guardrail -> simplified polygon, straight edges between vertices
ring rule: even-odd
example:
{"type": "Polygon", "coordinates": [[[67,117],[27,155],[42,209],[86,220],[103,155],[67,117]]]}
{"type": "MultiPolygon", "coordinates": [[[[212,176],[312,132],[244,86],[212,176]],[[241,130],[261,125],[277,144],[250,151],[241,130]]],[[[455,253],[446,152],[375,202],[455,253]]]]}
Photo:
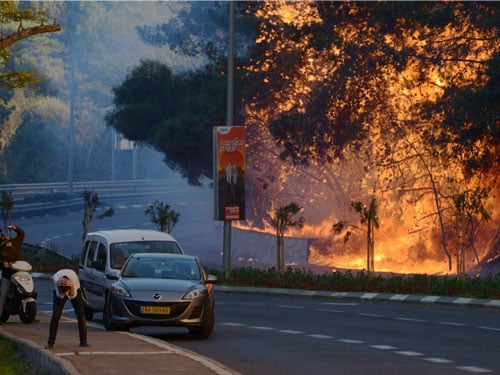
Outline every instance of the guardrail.
{"type": "Polygon", "coordinates": [[[26,197],[44,194],[63,193],[73,193],[80,194],[86,191],[91,191],[97,193],[101,196],[121,194],[150,193],[161,192],[174,184],[178,184],[180,180],[172,179],[157,179],[153,180],[131,180],[109,181],[99,181],[73,182],[71,189],[67,182],[47,183],[19,184],[0,184],[0,191],[8,191],[16,201],[26,197]]]}
{"type": "Polygon", "coordinates": [[[13,211],[13,216],[22,216],[44,212],[66,210],[71,207],[82,206],[83,202],[81,195],[84,191],[91,191],[99,195],[100,200],[107,200],[120,199],[121,197],[138,196],[150,196],[164,194],[170,190],[182,188],[180,179],[157,179],[155,180],[136,180],[102,181],[74,182],[71,190],[68,183],[47,183],[25,184],[0,184],[0,192],[5,191],[9,192],[13,198],[15,203],[13,211]],[[34,197],[38,195],[49,195],[57,193],[73,193],[67,199],[59,200],[52,200],[49,202],[43,202],[23,203],[23,198],[30,197],[34,197]]]}

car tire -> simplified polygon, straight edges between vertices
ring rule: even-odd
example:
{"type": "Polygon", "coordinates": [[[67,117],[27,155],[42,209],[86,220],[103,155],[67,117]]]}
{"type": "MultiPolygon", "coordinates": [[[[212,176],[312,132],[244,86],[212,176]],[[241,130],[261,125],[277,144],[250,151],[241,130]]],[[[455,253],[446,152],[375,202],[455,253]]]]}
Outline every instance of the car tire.
{"type": "Polygon", "coordinates": [[[206,309],[206,313],[202,325],[198,327],[189,327],[189,331],[192,337],[196,339],[206,339],[212,334],[214,326],[215,320],[215,316],[213,308],[210,306],[206,309]]]}
{"type": "Polygon", "coordinates": [[[109,331],[113,331],[117,328],[115,324],[113,323],[112,318],[112,310],[111,305],[109,299],[108,299],[105,304],[105,305],[103,313],[103,319],[105,328],[109,331]]]}

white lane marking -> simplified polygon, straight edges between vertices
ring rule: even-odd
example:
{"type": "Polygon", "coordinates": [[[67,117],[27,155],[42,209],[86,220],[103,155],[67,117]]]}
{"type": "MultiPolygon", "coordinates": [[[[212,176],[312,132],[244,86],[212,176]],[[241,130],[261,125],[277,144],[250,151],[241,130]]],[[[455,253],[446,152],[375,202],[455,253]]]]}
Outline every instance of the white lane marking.
{"type": "Polygon", "coordinates": [[[379,314],[365,313],[357,313],[356,315],[360,316],[369,317],[382,317],[384,316],[379,314]]]}
{"type": "Polygon", "coordinates": [[[462,370],[474,373],[491,373],[492,371],[488,369],[480,368],[482,367],[470,366],[459,366],[455,368],[462,370]]]}
{"type": "Polygon", "coordinates": [[[447,359],[441,358],[430,357],[428,358],[423,358],[423,360],[428,361],[434,363],[439,363],[443,364],[448,363],[453,363],[453,361],[447,359]]]}
{"type": "Polygon", "coordinates": [[[487,330],[497,331],[500,332],[500,328],[491,327],[485,326],[481,326],[477,328],[487,330]]]}
{"type": "Polygon", "coordinates": [[[397,317],[393,319],[404,321],[415,322],[426,322],[426,320],[413,318],[397,317]]]}
{"type": "Polygon", "coordinates": [[[278,330],[278,332],[292,334],[301,334],[305,333],[304,331],[290,330],[278,330]]]}
{"type": "Polygon", "coordinates": [[[304,307],[292,305],[274,305],[277,307],[292,309],[304,309],[304,307]]]}
{"type": "Polygon", "coordinates": [[[398,348],[388,345],[370,345],[370,347],[381,350],[395,350],[398,348]]]}
{"type": "Polygon", "coordinates": [[[79,355],[121,355],[125,356],[136,355],[151,355],[172,354],[175,352],[171,351],[146,351],[148,352],[142,351],[126,352],[106,351],[77,351],[73,352],[56,353],[57,356],[61,357],[79,355]]]}
{"type": "Polygon", "coordinates": [[[418,352],[412,351],[396,351],[397,354],[399,354],[407,356],[422,356],[423,354],[418,352]]]}
{"type": "Polygon", "coordinates": [[[327,312],[341,313],[345,313],[345,311],[344,310],[340,310],[326,309],[315,309],[316,311],[327,312]]]}
{"type": "Polygon", "coordinates": [[[238,323],[227,322],[224,322],[220,323],[220,325],[233,326],[237,327],[242,326],[244,326],[244,324],[238,323]]]}
{"type": "Polygon", "coordinates": [[[306,335],[309,337],[321,339],[333,339],[334,337],[332,336],[320,334],[308,334],[310,335],[306,335]]]}
{"type": "Polygon", "coordinates": [[[337,341],[345,343],[356,344],[360,344],[365,342],[363,341],[351,339],[338,339],[337,341]]]}
{"type": "Polygon", "coordinates": [[[466,326],[466,324],[455,322],[449,322],[444,321],[440,322],[437,322],[440,324],[452,326],[466,326]]]}
{"type": "Polygon", "coordinates": [[[248,328],[254,329],[261,330],[274,330],[274,328],[262,326],[252,326],[248,328]]]}

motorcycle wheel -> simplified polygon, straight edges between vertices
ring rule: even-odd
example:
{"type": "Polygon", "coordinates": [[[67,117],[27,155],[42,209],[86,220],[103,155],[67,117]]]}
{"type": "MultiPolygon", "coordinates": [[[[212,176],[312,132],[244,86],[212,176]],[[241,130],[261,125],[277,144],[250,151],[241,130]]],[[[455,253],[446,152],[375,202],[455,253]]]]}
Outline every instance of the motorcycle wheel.
{"type": "Polygon", "coordinates": [[[21,303],[21,305],[19,311],[19,317],[22,322],[23,323],[28,324],[32,322],[35,318],[37,313],[37,306],[35,301],[31,301],[26,303],[24,311],[21,303]]]}

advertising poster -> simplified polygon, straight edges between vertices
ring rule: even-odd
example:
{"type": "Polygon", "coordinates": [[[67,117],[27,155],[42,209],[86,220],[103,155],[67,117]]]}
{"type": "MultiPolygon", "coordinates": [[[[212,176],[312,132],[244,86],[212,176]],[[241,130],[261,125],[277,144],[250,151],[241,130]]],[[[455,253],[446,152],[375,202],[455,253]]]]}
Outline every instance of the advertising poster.
{"type": "Polygon", "coordinates": [[[214,127],[214,159],[215,219],[224,221],[239,220],[245,220],[245,126],[214,127]]]}

